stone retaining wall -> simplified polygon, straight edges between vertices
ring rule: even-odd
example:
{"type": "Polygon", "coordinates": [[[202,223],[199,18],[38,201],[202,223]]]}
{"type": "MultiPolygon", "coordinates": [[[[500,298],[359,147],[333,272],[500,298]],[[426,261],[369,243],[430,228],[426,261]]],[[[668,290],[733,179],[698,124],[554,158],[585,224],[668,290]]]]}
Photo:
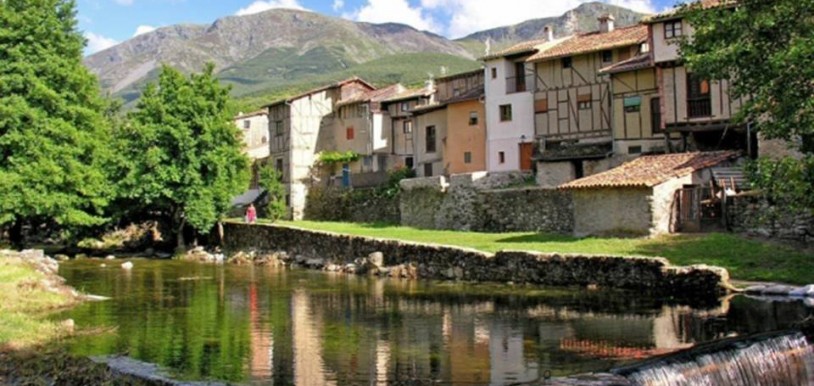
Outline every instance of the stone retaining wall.
{"type": "Polygon", "coordinates": [[[709,296],[725,293],[729,287],[727,270],[705,266],[671,267],[666,259],[604,256],[567,255],[526,252],[500,252],[492,254],[462,248],[412,243],[299,229],[291,227],[226,223],[225,228],[225,248],[229,251],[252,249],[272,251],[279,250],[295,255],[326,260],[336,264],[344,264],[376,252],[382,252],[385,266],[414,264],[420,278],[526,283],[540,285],[570,286],[574,285],[643,290],[659,293],[680,295],[684,296],[694,294],[709,296]]]}
{"type": "Polygon", "coordinates": [[[806,244],[814,243],[814,214],[805,212],[795,213],[770,205],[766,198],[760,195],[743,195],[729,198],[727,209],[727,222],[730,229],[736,232],[763,237],[800,242],[806,244]]]}
{"type": "Polygon", "coordinates": [[[336,221],[370,223],[380,222],[389,223],[399,223],[400,219],[399,202],[399,195],[389,196],[383,195],[376,189],[350,189],[338,187],[312,187],[308,193],[307,203],[304,212],[305,220],[322,221],[336,221]]]}

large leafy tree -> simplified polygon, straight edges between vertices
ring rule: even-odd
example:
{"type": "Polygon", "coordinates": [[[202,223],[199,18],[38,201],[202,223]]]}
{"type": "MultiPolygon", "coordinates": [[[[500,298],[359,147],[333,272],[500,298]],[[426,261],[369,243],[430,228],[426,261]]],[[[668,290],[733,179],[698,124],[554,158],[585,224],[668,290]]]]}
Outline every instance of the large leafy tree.
{"type": "Polygon", "coordinates": [[[732,97],[745,97],[747,101],[738,118],[743,121],[748,120],[759,123],[759,130],[768,138],[791,140],[802,144],[802,150],[808,153],[814,152],[810,142],[814,132],[814,0],[739,0],[726,2],[721,6],[709,8],[704,6],[708,1],[691,3],[683,8],[694,30],[694,35],[682,43],[682,55],[693,72],[711,79],[726,79],[732,81],[732,97]]]}
{"type": "Polygon", "coordinates": [[[86,41],[77,30],[75,4],[73,0],[1,0],[0,5],[0,226],[9,226],[13,241],[19,244],[23,224],[50,223],[67,229],[104,223],[102,212],[113,192],[104,168],[107,157],[108,127],[103,113],[107,105],[99,95],[96,78],[82,65],[82,51],[86,41]]]}
{"type": "Polygon", "coordinates": [[[232,198],[248,186],[249,176],[249,161],[242,151],[241,133],[232,120],[233,112],[228,88],[221,86],[213,74],[214,65],[209,64],[202,73],[185,76],[171,67],[164,66],[157,83],[147,86],[134,112],[129,117],[130,122],[118,131],[120,148],[124,155],[126,175],[122,179],[122,197],[147,212],[160,215],[171,223],[176,231],[179,248],[184,246],[183,229],[187,226],[206,234],[230,207],[232,198]]]}

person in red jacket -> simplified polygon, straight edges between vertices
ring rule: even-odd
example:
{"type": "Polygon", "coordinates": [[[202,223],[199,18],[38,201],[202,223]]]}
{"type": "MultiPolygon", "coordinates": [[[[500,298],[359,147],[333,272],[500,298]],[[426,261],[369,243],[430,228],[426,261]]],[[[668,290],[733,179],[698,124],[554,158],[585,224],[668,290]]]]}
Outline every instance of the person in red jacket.
{"type": "Polygon", "coordinates": [[[256,210],[253,204],[250,204],[247,209],[246,211],[246,215],[245,219],[247,223],[252,224],[256,222],[257,217],[256,210]]]}

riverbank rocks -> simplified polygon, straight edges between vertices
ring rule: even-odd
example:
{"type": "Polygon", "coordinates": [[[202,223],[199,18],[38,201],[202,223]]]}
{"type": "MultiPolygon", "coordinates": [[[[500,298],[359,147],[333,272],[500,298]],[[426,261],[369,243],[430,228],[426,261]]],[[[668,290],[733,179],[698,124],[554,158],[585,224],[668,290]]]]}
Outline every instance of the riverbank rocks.
{"type": "Polygon", "coordinates": [[[520,251],[501,251],[493,254],[465,248],[338,234],[279,225],[253,225],[238,223],[225,223],[224,249],[232,251],[252,249],[263,250],[283,250],[293,256],[297,265],[304,266],[309,259],[322,259],[320,270],[332,264],[341,266],[345,272],[368,273],[401,278],[421,278],[478,282],[512,282],[520,284],[563,286],[595,286],[599,288],[643,290],[652,293],[688,297],[706,296],[715,297],[733,291],[726,269],[701,265],[686,267],[674,267],[665,258],[598,255],[543,253],[520,251]]]}
{"type": "Polygon", "coordinates": [[[50,292],[63,294],[75,300],[80,300],[80,295],[74,288],[65,285],[65,279],[58,275],[59,267],[59,262],[45,255],[43,250],[25,250],[20,252],[8,250],[0,250],[0,258],[18,259],[34,268],[37,271],[42,274],[42,278],[37,280],[21,282],[21,285],[27,286],[33,288],[38,288],[50,292]]]}

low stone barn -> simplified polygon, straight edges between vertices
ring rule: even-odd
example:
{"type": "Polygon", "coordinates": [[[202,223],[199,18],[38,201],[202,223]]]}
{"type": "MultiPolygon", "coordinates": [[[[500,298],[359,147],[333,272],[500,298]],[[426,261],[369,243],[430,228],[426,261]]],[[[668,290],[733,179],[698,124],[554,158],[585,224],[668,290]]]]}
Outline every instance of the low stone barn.
{"type": "Polygon", "coordinates": [[[623,233],[638,234],[661,234],[676,231],[678,222],[685,217],[688,223],[696,220],[700,223],[702,195],[698,193],[711,184],[713,166],[727,166],[739,158],[739,153],[731,151],[715,151],[642,156],[613,169],[563,184],[559,189],[572,191],[574,204],[574,235],[581,236],[623,233]]]}

